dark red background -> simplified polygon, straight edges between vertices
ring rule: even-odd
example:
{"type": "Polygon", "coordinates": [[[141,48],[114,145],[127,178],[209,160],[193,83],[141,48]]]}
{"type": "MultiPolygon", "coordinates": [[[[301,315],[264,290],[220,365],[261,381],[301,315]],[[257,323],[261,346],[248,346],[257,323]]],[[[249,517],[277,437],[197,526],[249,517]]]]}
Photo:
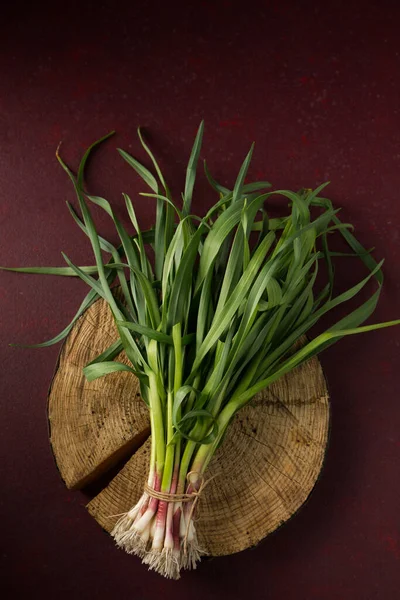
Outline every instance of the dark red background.
{"type": "MultiPolygon", "coordinates": [[[[120,204],[122,190],[132,194],[143,227],[150,226],[154,213],[153,202],[135,195],[144,188],[115,151],[116,144],[145,160],[134,131],[139,124],[146,127],[154,149],[174,190],[182,190],[184,168],[200,118],[206,121],[203,154],[218,179],[231,184],[252,140],[257,142],[250,178],[268,178],[276,187],[311,187],[330,179],[329,196],[343,209],[342,216],[355,224],[359,239],[385,260],[386,284],[375,320],[400,317],[399,252],[400,127],[399,104],[399,12],[394,2],[330,2],[317,3],[281,1],[240,3],[208,0],[177,6],[132,0],[128,7],[105,2],[11,4],[2,14],[0,68],[0,224],[0,265],[62,265],[61,249],[80,265],[93,261],[89,246],[68,215],[63,201],[73,199],[73,191],[53,155],[60,139],[64,156],[74,168],[84,147],[114,127],[118,135],[95,155],[88,177],[90,189],[120,204]]],[[[1,363],[1,584],[8,597],[145,599],[164,597],[307,600],[312,599],[398,599],[400,582],[399,476],[400,441],[399,328],[346,339],[321,357],[330,387],[333,411],[331,439],[323,474],[307,505],[295,518],[254,550],[229,557],[204,561],[196,572],[185,574],[180,582],[169,582],[143,568],[137,559],[119,551],[85,511],[86,496],[66,490],[55,467],[48,442],[45,399],[60,348],[41,350],[9,348],[8,341],[38,342],[58,332],[70,319],[86,290],[81,282],[4,273],[0,273],[1,363]]],[[[359,264],[343,259],[338,265],[338,290],[364,275],[359,264]]],[[[212,199],[202,177],[194,205],[200,212],[212,199]]],[[[99,214],[100,232],[114,236],[108,220],[99,214]]]]}

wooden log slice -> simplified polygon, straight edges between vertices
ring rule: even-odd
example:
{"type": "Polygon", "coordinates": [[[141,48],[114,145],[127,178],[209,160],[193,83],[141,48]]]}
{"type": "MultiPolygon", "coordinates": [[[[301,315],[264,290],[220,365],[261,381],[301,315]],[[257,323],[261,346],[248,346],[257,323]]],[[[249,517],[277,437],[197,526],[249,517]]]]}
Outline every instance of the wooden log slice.
{"type": "MultiPolygon", "coordinates": [[[[205,489],[200,505],[196,526],[200,543],[213,556],[235,553],[254,545],[287,520],[301,507],[315,485],[323,463],[329,428],[329,402],[325,379],[318,358],[313,358],[259,394],[236,417],[230,427],[223,443],[211,463],[207,475],[216,476],[205,489]]],[[[90,383],[83,376],[82,367],[118,338],[110,311],[104,301],[98,301],[81,317],[64,346],[49,397],[49,417],[51,428],[51,443],[59,470],[68,487],[78,488],[98,478],[121,458],[132,455],[116,476],[88,505],[89,512],[105,530],[111,531],[116,519],[110,516],[128,511],[140,497],[147,474],[150,448],[147,409],[138,396],[138,382],[130,373],[116,373],[90,383]]],[[[128,360],[122,354],[117,360],[128,360]]]]}
{"type": "MultiPolygon", "coordinates": [[[[48,401],[48,414],[50,433],[50,441],[59,471],[68,488],[79,489],[95,481],[119,461],[131,453],[143,443],[150,433],[150,424],[147,408],[140,397],[138,380],[127,372],[118,372],[88,383],[81,369],[119,338],[108,304],[103,301],[98,301],[91,306],[77,322],[63,346],[50,390],[48,401]]],[[[118,362],[130,364],[124,352],[117,357],[118,362]]]]}

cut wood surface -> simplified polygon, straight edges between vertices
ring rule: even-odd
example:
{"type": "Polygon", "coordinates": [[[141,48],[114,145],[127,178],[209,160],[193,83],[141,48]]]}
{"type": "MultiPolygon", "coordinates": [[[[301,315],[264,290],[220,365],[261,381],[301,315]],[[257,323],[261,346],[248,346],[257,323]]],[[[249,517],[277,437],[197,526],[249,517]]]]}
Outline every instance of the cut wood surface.
{"type": "MultiPolygon", "coordinates": [[[[256,544],[292,516],[306,500],[317,480],[323,463],[329,428],[329,403],[325,379],[318,358],[313,358],[259,394],[234,419],[222,445],[210,464],[206,478],[216,475],[205,489],[200,503],[196,526],[201,544],[213,556],[235,553],[256,544]]],[[[63,347],[49,396],[50,441],[60,473],[69,488],[81,488],[97,479],[123,458],[130,458],[114,478],[88,505],[89,512],[105,530],[111,531],[116,520],[112,516],[129,510],[141,496],[147,473],[149,457],[149,423],[147,409],[140,398],[138,380],[129,373],[116,373],[89,383],[83,376],[82,367],[118,338],[110,310],[103,300],[99,300],[91,306],[76,324],[63,347]]],[[[117,360],[128,363],[123,352],[117,360]]]]}
{"type": "MultiPolygon", "coordinates": [[[[50,440],[58,468],[68,488],[79,489],[94,481],[120,460],[139,447],[149,435],[150,426],[147,408],[140,397],[138,380],[127,372],[118,372],[88,383],[81,369],[119,338],[109,307],[104,301],[98,301],[91,306],[77,322],[63,346],[49,395],[48,404],[48,414],[50,429],[50,440]]],[[[120,362],[130,364],[123,351],[116,359],[120,362]]]]}

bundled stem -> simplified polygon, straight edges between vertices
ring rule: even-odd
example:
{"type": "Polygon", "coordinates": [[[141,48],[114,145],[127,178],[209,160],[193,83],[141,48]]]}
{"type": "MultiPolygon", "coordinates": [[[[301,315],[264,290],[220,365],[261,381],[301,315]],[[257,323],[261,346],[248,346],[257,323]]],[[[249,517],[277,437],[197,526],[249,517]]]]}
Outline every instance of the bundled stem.
{"type": "Polygon", "coordinates": [[[126,369],[140,379],[142,397],[149,409],[151,425],[151,455],[147,483],[139,502],[117,521],[112,533],[118,546],[139,556],[148,566],[167,577],[178,578],[182,568],[194,568],[204,551],[198,544],[194,518],[207,482],[207,469],[233,417],[254,395],[297,366],[343,337],[400,323],[396,321],[362,326],[376,307],[383,283],[382,262],[377,263],[351,233],[351,225],[341,222],[330,201],[320,196],[326,184],[312,190],[264,192],[271,187],[267,181],[244,184],[252,155],[253,146],[244,160],[232,191],[216,182],[205,167],[209,184],[219,193],[219,199],[203,218],[191,214],[192,198],[203,133],[203,122],[197,133],[189,161],[181,209],[173,200],[155,158],[139,133],[139,138],[155,169],[157,177],[122,149],[119,153],[153,191],[142,195],[155,199],[157,207],[155,227],[146,232],[141,232],[131,199],[124,194],[125,203],[134,231],[129,233],[118,219],[107,199],[87,195],[84,186],[84,168],[91,151],[109,135],[93,144],[85,154],[75,176],[57,153],[57,158],[73,183],[78,201],[79,213],[68,205],[73,218],[90,240],[96,265],[78,267],[66,256],[67,267],[11,269],[27,272],[80,277],[91,289],[73,320],[59,335],[40,346],[54,344],[67,335],[76,320],[91,303],[100,297],[108,302],[117,326],[120,339],[83,369],[88,380],[126,369]],[[343,237],[351,249],[350,256],[359,257],[369,272],[358,284],[335,297],[333,259],[341,254],[330,250],[328,242],[335,233],[343,237]],[[377,286],[370,298],[324,332],[299,349],[296,344],[327,312],[354,298],[373,278],[377,286]],[[97,234],[89,206],[93,203],[102,208],[114,222],[121,244],[116,247],[97,234]],[[282,217],[269,219],[266,207],[272,195],[283,197],[290,207],[282,217]],[[321,261],[326,263],[327,281],[319,293],[315,293],[321,261]],[[115,279],[119,281],[124,297],[123,303],[116,300],[110,287],[115,279]],[[114,361],[123,348],[132,366],[114,361]],[[102,251],[108,253],[109,261],[104,263],[102,251]],[[150,261],[149,245],[156,259],[150,261]]]}

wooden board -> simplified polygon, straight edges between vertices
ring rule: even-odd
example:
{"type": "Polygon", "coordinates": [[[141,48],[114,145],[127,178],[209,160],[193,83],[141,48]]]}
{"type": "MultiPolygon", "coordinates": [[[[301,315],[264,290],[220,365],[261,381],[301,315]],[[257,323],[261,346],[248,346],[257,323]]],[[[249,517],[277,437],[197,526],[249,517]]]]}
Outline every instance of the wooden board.
{"type": "MultiPolygon", "coordinates": [[[[329,428],[329,403],[325,379],[318,359],[315,357],[259,394],[237,415],[207,472],[211,476],[218,474],[209,484],[202,498],[196,527],[201,545],[213,556],[235,553],[256,544],[292,516],[306,500],[316,482],[323,463],[329,428]]],[[[101,300],[91,306],[79,320],[64,345],[49,396],[48,408],[52,447],[59,470],[68,488],[80,488],[98,479],[122,458],[132,456],[112,480],[88,505],[88,511],[105,530],[112,531],[115,520],[109,516],[127,511],[140,498],[147,473],[149,456],[149,424],[147,410],[139,395],[137,379],[128,373],[116,373],[90,383],[83,376],[82,367],[118,338],[108,306],[101,300]]],[[[127,362],[123,352],[118,359],[127,362]]]]}
{"type": "MultiPolygon", "coordinates": [[[[50,440],[58,468],[68,488],[79,489],[94,481],[124,457],[130,454],[142,444],[149,435],[150,426],[147,408],[140,397],[138,380],[127,372],[119,372],[88,383],[81,369],[118,339],[117,331],[107,304],[103,301],[98,301],[88,309],[73,328],[62,349],[48,398],[48,414],[50,429],[50,440]]],[[[118,358],[119,362],[129,363],[125,353],[121,353],[118,358]]]]}

